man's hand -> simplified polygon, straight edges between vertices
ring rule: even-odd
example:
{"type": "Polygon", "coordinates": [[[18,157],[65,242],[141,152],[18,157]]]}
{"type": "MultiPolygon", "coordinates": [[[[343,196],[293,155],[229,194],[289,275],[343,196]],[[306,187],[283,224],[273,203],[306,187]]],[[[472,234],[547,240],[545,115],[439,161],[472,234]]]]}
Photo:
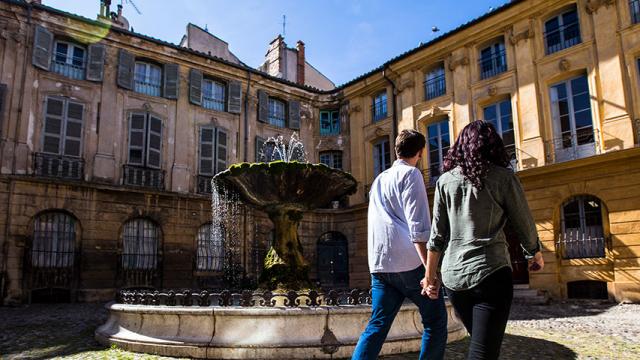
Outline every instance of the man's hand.
{"type": "Polygon", "coordinates": [[[428,297],[433,300],[438,299],[439,295],[441,283],[437,278],[430,278],[425,276],[420,283],[422,287],[421,295],[428,297]]]}
{"type": "Polygon", "coordinates": [[[534,257],[528,260],[529,267],[529,271],[533,271],[533,272],[537,271],[541,271],[544,267],[544,260],[541,252],[539,251],[535,253],[534,257]]]}

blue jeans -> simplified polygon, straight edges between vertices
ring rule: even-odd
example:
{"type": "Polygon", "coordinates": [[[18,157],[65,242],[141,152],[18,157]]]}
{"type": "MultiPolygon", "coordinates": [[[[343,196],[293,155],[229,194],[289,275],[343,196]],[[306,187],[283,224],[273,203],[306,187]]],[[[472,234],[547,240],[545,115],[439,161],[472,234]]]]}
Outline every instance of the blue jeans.
{"type": "Polygon", "coordinates": [[[417,305],[422,318],[422,322],[424,329],[420,359],[437,360],[443,359],[447,338],[447,314],[442,290],[437,300],[431,300],[421,294],[420,280],[424,278],[424,267],[420,266],[414,270],[400,273],[372,273],[372,313],[368,325],[359,339],[351,359],[357,360],[363,359],[372,360],[377,358],[393,322],[405,299],[408,298],[417,305]]]}

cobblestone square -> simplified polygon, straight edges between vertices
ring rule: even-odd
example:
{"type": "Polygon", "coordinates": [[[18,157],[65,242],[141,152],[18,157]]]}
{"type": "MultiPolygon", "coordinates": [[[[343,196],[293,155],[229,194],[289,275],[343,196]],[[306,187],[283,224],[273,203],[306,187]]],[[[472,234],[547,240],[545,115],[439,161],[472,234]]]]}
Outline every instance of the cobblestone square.
{"type": "MultiPolygon", "coordinates": [[[[640,304],[617,304],[592,301],[555,302],[548,306],[514,305],[502,349],[502,359],[640,359],[640,304]]],[[[36,304],[17,308],[0,307],[0,356],[2,360],[21,359],[170,359],[161,357],[131,353],[114,348],[104,348],[93,339],[94,329],[105,321],[107,314],[102,304],[36,304]]],[[[468,338],[448,345],[446,359],[464,359],[468,343],[468,338]]],[[[385,360],[417,359],[417,353],[384,357],[385,360]]]]}

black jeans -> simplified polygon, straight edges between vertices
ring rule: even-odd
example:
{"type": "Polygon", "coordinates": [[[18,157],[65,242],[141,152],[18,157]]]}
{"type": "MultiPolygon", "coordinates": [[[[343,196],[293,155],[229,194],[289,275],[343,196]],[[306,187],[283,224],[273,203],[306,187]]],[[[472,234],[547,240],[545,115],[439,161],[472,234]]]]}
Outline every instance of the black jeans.
{"type": "Polygon", "coordinates": [[[508,319],[513,296],[512,273],[509,266],[498,270],[484,279],[481,283],[471,289],[460,291],[445,290],[456,312],[471,336],[470,346],[467,359],[498,359],[505,330],[508,319]]]}

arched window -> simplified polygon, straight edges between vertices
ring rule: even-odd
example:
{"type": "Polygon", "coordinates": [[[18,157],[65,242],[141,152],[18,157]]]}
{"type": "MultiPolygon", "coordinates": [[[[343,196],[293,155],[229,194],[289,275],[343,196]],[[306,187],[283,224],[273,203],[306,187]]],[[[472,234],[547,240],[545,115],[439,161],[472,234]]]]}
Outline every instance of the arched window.
{"type": "Polygon", "coordinates": [[[563,259],[590,258],[605,257],[605,241],[603,227],[603,214],[601,201],[597,198],[593,196],[578,196],[569,200],[562,205],[561,214],[561,233],[558,243],[563,259]]]}
{"type": "Polygon", "coordinates": [[[224,234],[221,230],[220,234],[213,234],[212,224],[208,223],[200,227],[198,231],[197,238],[196,271],[223,271],[224,249],[224,234]]]}
{"type": "Polygon", "coordinates": [[[130,220],[124,225],[123,234],[122,268],[128,270],[153,270],[157,268],[158,260],[158,248],[160,231],[156,224],[146,219],[139,218],[130,220]]]}
{"type": "Polygon", "coordinates": [[[65,213],[59,212],[50,212],[38,216],[35,220],[33,238],[31,250],[31,266],[35,268],[72,268],[74,263],[76,232],[76,220],[71,216],[65,213]]]}

